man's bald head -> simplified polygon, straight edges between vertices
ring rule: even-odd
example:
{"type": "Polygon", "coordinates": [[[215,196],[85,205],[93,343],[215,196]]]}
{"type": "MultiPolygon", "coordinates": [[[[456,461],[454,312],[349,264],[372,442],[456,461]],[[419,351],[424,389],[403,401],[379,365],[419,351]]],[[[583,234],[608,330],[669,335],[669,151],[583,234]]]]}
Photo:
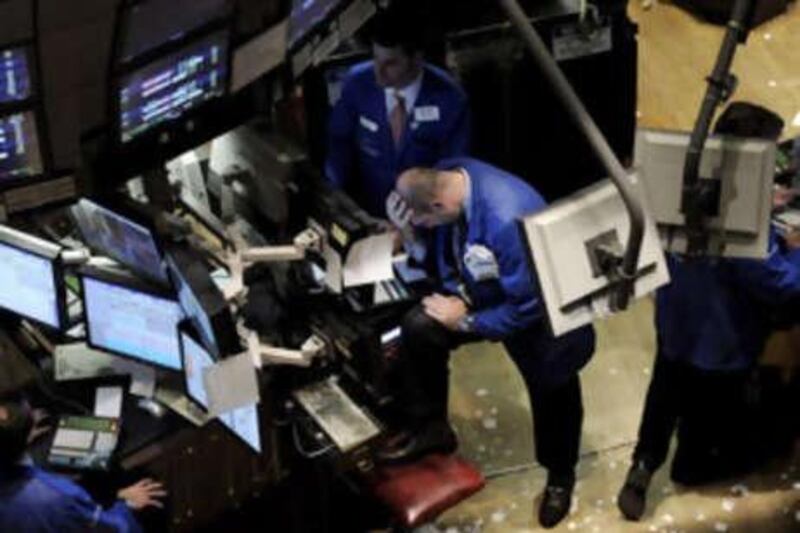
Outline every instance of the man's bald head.
{"type": "Polygon", "coordinates": [[[442,170],[420,167],[416,167],[407,170],[400,175],[397,181],[396,188],[397,192],[406,202],[413,212],[412,223],[417,226],[430,227],[453,222],[461,214],[461,206],[464,196],[464,176],[457,170],[442,170]]]}

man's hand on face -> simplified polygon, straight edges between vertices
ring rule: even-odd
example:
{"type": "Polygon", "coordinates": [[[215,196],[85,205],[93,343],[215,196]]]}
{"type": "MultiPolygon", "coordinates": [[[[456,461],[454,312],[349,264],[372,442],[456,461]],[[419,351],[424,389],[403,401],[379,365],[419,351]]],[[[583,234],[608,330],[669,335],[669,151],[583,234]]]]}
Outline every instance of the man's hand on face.
{"type": "Polygon", "coordinates": [[[386,211],[390,222],[399,230],[403,233],[411,230],[411,221],[413,212],[401,195],[395,191],[392,191],[387,198],[386,203],[386,211]]]}
{"type": "Polygon", "coordinates": [[[422,300],[423,307],[426,314],[447,328],[453,331],[458,330],[458,326],[460,319],[468,314],[468,308],[463,300],[454,296],[446,296],[439,294],[434,294],[427,297],[422,300]]]}

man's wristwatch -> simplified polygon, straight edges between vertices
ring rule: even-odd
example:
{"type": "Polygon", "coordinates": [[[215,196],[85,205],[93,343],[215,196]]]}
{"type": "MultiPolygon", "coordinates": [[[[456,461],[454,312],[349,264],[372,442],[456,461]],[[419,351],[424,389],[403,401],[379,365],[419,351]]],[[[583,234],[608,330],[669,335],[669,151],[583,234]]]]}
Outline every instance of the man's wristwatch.
{"type": "Polygon", "coordinates": [[[465,314],[458,320],[457,325],[457,330],[464,333],[468,333],[473,331],[475,318],[473,314],[465,314]]]}

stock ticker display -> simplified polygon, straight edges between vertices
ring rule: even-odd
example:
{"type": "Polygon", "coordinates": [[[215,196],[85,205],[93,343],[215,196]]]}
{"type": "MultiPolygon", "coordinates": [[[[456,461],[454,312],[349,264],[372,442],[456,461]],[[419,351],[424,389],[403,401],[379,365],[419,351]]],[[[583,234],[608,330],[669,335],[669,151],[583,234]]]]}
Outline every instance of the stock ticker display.
{"type": "Polygon", "coordinates": [[[32,112],[21,112],[7,115],[0,115],[0,184],[7,181],[39,175],[43,172],[43,168],[35,117],[32,112]]]}
{"type": "Polygon", "coordinates": [[[31,95],[31,83],[28,63],[26,53],[24,48],[9,48],[11,49],[0,50],[0,103],[4,103],[22,101],[28,99],[31,95]]]}
{"type": "Polygon", "coordinates": [[[211,35],[122,77],[119,88],[120,142],[126,143],[161,124],[179,119],[189,110],[226,93],[228,62],[227,34],[223,31],[211,35]]]}

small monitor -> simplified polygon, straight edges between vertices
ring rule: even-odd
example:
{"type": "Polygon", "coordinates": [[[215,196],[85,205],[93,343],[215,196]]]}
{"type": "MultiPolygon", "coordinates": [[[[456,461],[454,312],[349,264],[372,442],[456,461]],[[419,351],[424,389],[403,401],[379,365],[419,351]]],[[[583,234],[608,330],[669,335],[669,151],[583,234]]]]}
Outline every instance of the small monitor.
{"type": "Polygon", "coordinates": [[[248,445],[251,449],[257,453],[261,453],[261,439],[259,422],[258,409],[256,404],[242,407],[223,414],[218,417],[225,427],[227,427],[231,432],[248,445]]]}
{"type": "Polygon", "coordinates": [[[0,113],[0,188],[5,188],[9,183],[14,184],[24,183],[29,179],[41,176],[44,171],[43,160],[35,114],[33,111],[18,111],[4,114],[0,113]]]}
{"type": "Polygon", "coordinates": [[[87,199],[82,199],[71,208],[72,215],[86,244],[92,249],[116,260],[135,272],[151,280],[164,284],[168,283],[160,252],[151,229],[87,199]]]}
{"type": "Polygon", "coordinates": [[[222,293],[213,280],[201,256],[193,250],[185,246],[174,245],[169,248],[166,255],[166,263],[183,312],[198,332],[204,346],[217,357],[225,356],[241,350],[239,339],[231,311],[222,293]]]}
{"type": "Polygon", "coordinates": [[[0,307],[24,317],[60,330],[64,328],[66,320],[66,298],[63,280],[63,272],[60,257],[61,248],[54,244],[5,226],[0,226],[0,307]]]}
{"type": "Polygon", "coordinates": [[[148,286],[133,277],[87,268],[81,271],[82,289],[88,344],[92,347],[135,359],[149,364],[179,371],[182,367],[179,343],[178,326],[182,316],[179,304],[162,290],[148,286]]]}
{"type": "MultiPolygon", "coordinates": [[[[605,274],[594,252],[600,246],[623,254],[630,231],[630,220],[619,192],[610,180],[604,180],[579,191],[522,220],[522,226],[545,305],[552,332],[558,336],[590,323],[595,319],[611,313],[610,298],[616,285],[614,280],[605,274]]],[[[647,216],[644,238],[639,259],[633,297],[637,298],[646,295],[669,281],[669,275],[654,222],[647,216]]],[[[644,197],[636,179],[633,175],[631,179],[640,197],[644,197]]]]}
{"type": "Polygon", "coordinates": [[[165,44],[183,39],[188,33],[228,16],[231,10],[232,3],[227,0],[145,0],[130,6],[123,15],[122,42],[120,60],[125,63],[165,44]]]}
{"type": "MultiPolygon", "coordinates": [[[[718,214],[706,219],[710,237],[707,255],[730,257],[763,258],[767,253],[776,149],[774,142],[759,139],[750,139],[722,136],[710,136],[705,144],[699,170],[699,179],[719,181],[719,203],[718,214]]],[[[688,250],[685,228],[685,217],[681,210],[684,164],[690,137],[688,133],[642,129],[637,132],[635,151],[635,162],[645,188],[652,215],[660,230],[664,248],[670,252],[684,253],[688,250]]]]}
{"type": "Polygon", "coordinates": [[[227,93],[229,62],[228,41],[230,32],[226,28],[198,39],[178,50],[123,75],[117,81],[118,127],[119,143],[127,143],[164,124],[179,120],[189,111],[209,101],[222,97],[227,93]]]}
{"type": "Polygon", "coordinates": [[[27,50],[23,47],[4,48],[0,48],[0,104],[28,100],[32,95],[31,70],[27,55],[27,50]]]}
{"type": "Polygon", "coordinates": [[[209,402],[203,375],[204,369],[214,365],[215,361],[212,356],[194,336],[186,325],[182,325],[180,329],[180,344],[184,374],[184,380],[187,397],[204,410],[208,412],[209,402]]]}
{"type": "Polygon", "coordinates": [[[289,19],[289,32],[287,48],[292,49],[301,41],[328,18],[336,7],[345,2],[342,0],[293,0],[292,4],[292,8],[289,19]]]}

